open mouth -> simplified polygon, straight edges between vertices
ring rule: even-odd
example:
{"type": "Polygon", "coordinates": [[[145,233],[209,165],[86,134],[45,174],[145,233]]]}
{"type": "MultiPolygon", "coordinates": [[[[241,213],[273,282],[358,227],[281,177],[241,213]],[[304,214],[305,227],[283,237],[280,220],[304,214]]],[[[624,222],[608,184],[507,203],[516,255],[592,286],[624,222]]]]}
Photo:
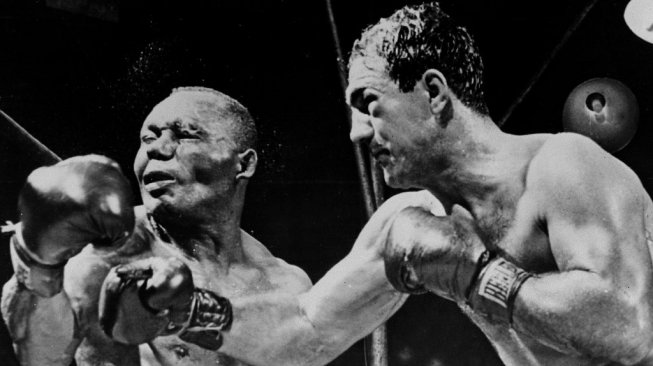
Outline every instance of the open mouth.
{"type": "Polygon", "coordinates": [[[384,165],[388,163],[390,158],[390,152],[388,149],[382,148],[374,148],[372,151],[372,155],[373,157],[379,164],[384,165]]]}
{"type": "Polygon", "coordinates": [[[150,193],[154,197],[158,196],[163,193],[162,189],[171,184],[175,183],[176,179],[172,174],[166,172],[160,171],[152,171],[144,174],[143,179],[143,184],[146,191],[150,193]]]}
{"type": "Polygon", "coordinates": [[[147,185],[148,184],[161,181],[174,180],[175,180],[174,176],[169,173],[161,171],[154,171],[144,174],[143,179],[143,183],[147,185]]]}

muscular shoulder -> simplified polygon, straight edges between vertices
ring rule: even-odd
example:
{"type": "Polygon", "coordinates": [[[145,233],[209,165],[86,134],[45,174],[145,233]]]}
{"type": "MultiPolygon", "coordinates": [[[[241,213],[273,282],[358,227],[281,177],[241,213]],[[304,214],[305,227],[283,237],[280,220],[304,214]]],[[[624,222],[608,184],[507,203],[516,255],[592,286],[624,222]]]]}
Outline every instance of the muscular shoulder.
{"type": "Polygon", "coordinates": [[[243,244],[249,258],[253,261],[267,273],[271,281],[277,284],[286,291],[294,293],[302,293],[310,289],[312,283],[306,272],[299,267],[288,263],[284,260],[275,256],[260,242],[252,236],[242,230],[243,244]]]}
{"type": "Polygon", "coordinates": [[[526,176],[527,188],[542,208],[550,213],[566,210],[566,214],[579,217],[587,212],[601,212],[599,210],[632,208],[632,204],[639,204],[645,196],[643,186],[634,172],[623,163],[604,150],[587,137],[572,133],[561,133],[550,137],[541,147],[530,163],[526,176]]]}
{"type": "Polygon", "coordinates": [[[559,192],[563,193],[568,189],[577,191],[589,188],[604,190],[612,190],[621,186],[630,187],[639,183],[638,178],[631,169],[600,147],[590,139],[580,135],[571,133],[561,133],[550,137],[541,147],[532,160],[527,173],[527,185],[551,193],[559,192]]]}
{"type": "Polygon", "coordinates": [[[297,294],[303,293],[309,290],[312,286],[312,282],[306,272],[299,267],[288,263],[280,258],[276,258],[276,265],[277,270],[275,271],[279,277],[277,278],[282,287],[289,292],[297,294]]]}

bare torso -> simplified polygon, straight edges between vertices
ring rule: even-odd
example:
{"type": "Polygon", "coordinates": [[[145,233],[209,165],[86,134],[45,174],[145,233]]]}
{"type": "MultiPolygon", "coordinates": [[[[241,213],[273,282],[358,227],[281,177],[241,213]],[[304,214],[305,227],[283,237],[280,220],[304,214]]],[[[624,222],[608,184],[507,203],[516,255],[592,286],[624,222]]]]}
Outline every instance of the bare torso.
{"type": "MultiPolygon", "coordinates": [[[[534,273],[542,273],[565,270],[564,265],[552,252],[548,230],[540,215],[538,207],[542,198],[530,191],[527,183],[530,166],[530,162],[539,153],[540,149],[553,135],[534,135],[525,138],[531,139],[526,142],[532,152],[530,159],[524,164],[519,176],[523,176],[524,180],[503,195],[498,209],[476,218],[480,233],[489,249],[494,250],[509,258],[523,268],[534,273]]],[[[507,325],[493,323],[462,305],[462,311],[484,332],[506,365],[603,365],[611,363],[593,359],[579,355],[574,356],[548,346],[536,338],[516,331],[507,325]]],[[[647,241],[635,244],[649,247],[647,251],[650,257],[651,247],[650,234],[653,230],[653,205],[643,189],[640,193],[646,197],[646,213],[642,212],[637,218],[645,221],[647,241]]],[[[643,365],[653,365],[653,361],[644,361],[643,365]]]]}
{"type": "Polygon", "coordinates": [[[119,258],[98,256],[92,248],[88,247],[68,264],[66,272],[66,290],[70,297],[73,308],[79,319],[82,332],[86,338],[79,347],[76,353],[77,365],[106,365],[107,360],[117,365],[246,365],[232,358],[183,341],[174,335],[161,337],[139,347],[122,345],[110,340],[101,332],[97,319],[97,299],[102,281],[112,266],[116,264],[153,256],[169,257],[174,256],[185,262],[192,271],[194,284],[199,288],[209,289],[222,296],[233,298],[255,294],[281,292],[292,294],[306,291],[310,284],[307,276],[300,270],[272,256],[264,246],[246,233],[242,231],[242,244],[245,251],[245,259],[237,263],[233,263],[227,268],[223,268],[216,262],[208,260],[198,261],[185,254],[174,246],[159,239],[145,220],[139,220],[137,225],[146,225],[146,230],[142,232],[148,245],[146,250],[119,258]],[[87,270],[78,270],[84,266],[87,270]]]}

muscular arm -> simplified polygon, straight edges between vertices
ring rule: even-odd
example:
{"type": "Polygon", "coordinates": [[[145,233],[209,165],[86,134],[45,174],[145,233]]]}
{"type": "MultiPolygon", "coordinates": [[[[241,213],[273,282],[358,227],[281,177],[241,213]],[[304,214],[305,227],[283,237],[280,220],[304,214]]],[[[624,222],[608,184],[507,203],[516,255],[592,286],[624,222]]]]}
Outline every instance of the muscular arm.
{"type": "Polygon", "coordinates": [[[68,298],[63,291],[52,297],[48,298],[39,296],[27,289],[14,276],[3,286],[2,299],[2,314],[11,335],[17,357],[22,365],[56,365],[66,366],[70,365],[76,349],[80,342],[75,336],[75,323],[72,309],[68,298]]]}
{"type": "Polygon", "coordinates": [[[423,193],[410,193],[388,201],[362,231],[351,252],[308,291],[298,296],[265,295],[242,299],[232,299],[234,310],[234,320],[230,331],[224,333],[224,343],[221,352],[255,365],[321,365],[326,364],[385,321],[405,302],[407,296],[394,290],[385,277],[384,264],[380,251],[385,243],[385,238],[390,217],[389,211],[395,212],[411,204],[422,206],[433,197],[424,198],[423,193]]]}
{"type": "Polygon", "coordinates": [[[513,317],[515,328],[563,352],[629,364],[637,362],[647,356],[653,343],[651,287],[651,255],[647,244],[646,211],[651,203],[634,173],[590,142],[574,136],[557,136],[558,141],[542,148],[541,157],[532,164],[529,183],[539,196],[535,201],[539,208],[541,219],[548,232],[552,254],[560,271],[540,275],[525,281],[516,298],[513,317]]]}
{"type": "Polygon", "coordinates": [[[405,301],[406,296],[395,291],[385,279],[382,258],[370,258],[369,254],[352,253],[335,266],[309,291],[298,296],[267,295],[233,300],[234,320],[230,331],[224,333],[225,343],[220,351],[247,362],[258,365],[323,365],[335,358],[359,339],[369,333],[393,314],[405,301]]]}

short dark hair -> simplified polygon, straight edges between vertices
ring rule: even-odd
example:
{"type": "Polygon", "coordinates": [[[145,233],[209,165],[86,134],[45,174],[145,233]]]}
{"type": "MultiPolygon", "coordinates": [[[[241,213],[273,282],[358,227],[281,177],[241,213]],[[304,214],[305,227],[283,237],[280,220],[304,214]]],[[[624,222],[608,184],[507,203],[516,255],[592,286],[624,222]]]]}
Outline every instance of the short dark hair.
{"type": "Polygon", "coordinates": [[[391,79],[397,83],[403,92],[411,91],[424,72],[430,68],[435,68],[443,73],[449,86],[462,103],[481,114],[487,115],[488,111],[483,92],[483,62],[471,36],[465,28],[456,24],[451,17],[442,11],[438,3],[430,3],[403,7],[392,15],[365,29],[360,38],[354,44],[349,62],[350,66],[353,60],[359,57],[380,57],[386,61],[386,70],[391,79]]]}
{"type": "Polygon", "coordinates": [[[244,151],[248,149],[256,149],[257,141],[257,129],[253,118],[248,109],[235,99],[225,94],[214,89],[198,86],[187,86],[185,87],[178,87],[173,89],[171,95],[180,92],[202,92],[211,94],[217,97],[220,104],[211,106],[212,112],[217,113],[219,117],[230,121],[234,141],[240,151],[244,151]]]}

